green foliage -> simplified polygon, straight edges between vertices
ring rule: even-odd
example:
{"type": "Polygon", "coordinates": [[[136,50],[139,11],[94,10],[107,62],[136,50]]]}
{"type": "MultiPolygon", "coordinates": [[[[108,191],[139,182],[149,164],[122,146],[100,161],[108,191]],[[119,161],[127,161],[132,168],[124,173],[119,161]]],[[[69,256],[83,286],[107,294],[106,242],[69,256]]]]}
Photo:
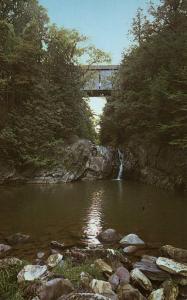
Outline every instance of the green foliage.
{"type": "Polygon", "coordinates": [[[5,269],[0,269],[0,294],[2,298],[0,299],[5,300],[22,300],[24,299],[22,293],[22,292],[19,288],[17,281],[17,275],[19,272],[23,267],[23,265],[19,265],[21,264],[18,265],[9,267],[5,269]]]}
{"type": "Polygon", "coordinates": [[[90,109],[84,97],[83,89],[84,83],[84,72],[79,63],[84,54],[88,55],[93,62],[97,62],[109,58],[103,52],[90,46],[82,46],[87,39],[76,31],[49,25],[49,20],[45,9],[39,5],[37,0],[2,0],[0,4],[0,134],[1,158],[12,161],[18,166],[30,163],[36,166],[46,165],[52,162],[56,144],[68,142],[72,136],[78,136],[82,138],[95,139],[95,133],[90,109]]]}
{"type": "Polygon", "coordinates": [[[80,285],[80,276],[81,272],[83,272],[87,273],[93,277],[94,278],[99,280],[103,280],[104,279],[102,274],[100,270],[93,265],[93,261],[89,260],[86,260],[84,263],[74,264],[73,263],[70,259],[68,259],[64,262],[63,266],[57,266],[54,270],[55,273],[63,275],[66,278],[76,285],[80,285]]]}
{"type": "Polygon", "coordinates": [[[135,43],[124,56],[121,65],[117,80],[116,90],[108,101],[101,124],[101,140],[105,143],[117,144],[124,143],[128,143],[132,139],[138,137],[144,141],[160,143],[164,145],[174,145],[181,148],[187,148],[187,50],[187,6],[186,1],[172,0],[162,0],[158,7],[150,6],[148,17],[144,16],[142,10],[139,10],[136,17],[133,22],[132,31],[135,43]]]}

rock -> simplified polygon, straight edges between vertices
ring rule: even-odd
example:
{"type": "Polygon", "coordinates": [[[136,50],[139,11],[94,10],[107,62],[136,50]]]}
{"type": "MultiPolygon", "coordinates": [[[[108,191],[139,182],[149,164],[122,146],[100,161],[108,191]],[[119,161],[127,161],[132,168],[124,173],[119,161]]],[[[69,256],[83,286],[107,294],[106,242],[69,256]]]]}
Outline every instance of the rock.
{"type": "Polygon", "coordinates": [[[0,259],[0,268],[2,268],[13,267],[17,265],[21,265],[22,263],[22,261],[20,259],[13,257],[9,258],[0,259]]]}
{"type": "Polygon", "coordinates": [[[7,240],[9,244],[13,245],[14,244],[23,243],[27,242],[30,238],[30,236],[25,234],[20,233],[16,233],[16,234],[11,235],[5,239],[7,240]]]}
{"type": "Polygon", "coordinates": [[[114,274],[112,275],[111,275],[109,279],[109,283],[111,284],[113,290],[116,290],[120,282],[120,281],[119,277],[115,274],[114,274]]]}
{"type": "Polygon", "coordinates": [[[118,291],[118,294],[119,300],[145,300],[145,297],[140,293],[138,289],[136,289],[129,284],[126,284],[122,286],[121,285],[118,291]]]}
{"type": "Polygon", "coordinates": [[[57,253],[58,254],[53,254],[48,257],[47,261],[47,265],[52,268],[56,267],[61,261],[62,261],[63,257],[61,254],[57,253]]]}
{"type": "Polygon", "coordinates": [[[124,267],[122,266],[123,267],[118,267],[115,273],[118,277],[120,282],[120,284],[124,284],[129,283],[130,279],[130,274],[128,270],[124,267]]]}
{"type": "Polygon", "coordinates": [[[182,286],[186,286],[187,284],[187,277],[182,276],[178,275],[173,275],[175,276],[172,276],[175,283],[181,285],[182,286]]]}
{"type": "Polygon", "coordinates": [[[80,276],[80,280],[81,284],[84,288],[88,288],[92,279],[93,279],[91,275],[90,274],[85,272],[81,272],[80,276]]]}
{"type": "Polygon", "coordinates": [[[162,246],[160,250],[163,256],[165,256],[173,259],[180,262],[187,262],[187,250],[179,248],[176,248],[170,245],[164,245],[166,246],[162,246]]]}
{"type": "MultiPolygon", "coordinates": [[[[109,298],[100,294],[86,293],[72,293],[72,294],[60,297],[58,300],[111,300],[111,298],[109,298]]],[[[115,299],[117,300],[117,298],[115,299]]]]}
{"type": "Polygon", "coordinates": [[[143,256],[140,262],[136,262],[133,266],[134,268],[138,268],[143,273],[151,280],[160,281],[164,281],[168,279],[170,279],[171,275],[166,272],[158,268],[156,264],[156,257],[147,256],[143,256]]]}
{"type": "Polygon", "coordinates": [[[159,289],[158,289],[152,292],[148,298],[148,300],[165,300],[164,295],[164,290],[165,289],[161,288],[159,289]]]}
{"type": "Polygon", "coordinates": [[[156,263],[161,269],[166,271],[171,274],[179,274],[185,276],[187,276],[187,265],[179,263],[171,259],[166,258],[162,257],[159,257],[156,261],[156,263]]]}
{"type": "Polygon", "coordinates": [[[185,297],[183,298],[187,299],[187,286],[180,286],[179,291],[180,296],[185,297]]]}
{"type": "Polygon", "coordinates": [[[90,287],[93,291],[95,293],[101,294],[109,298],[110,299],[115,297],[115,293],[112,291],[112,287],[110,283],[105,281],[93,279],[90,284],[90,287]]]}
{"type": "Polygon", "coordinates": [[[143,240],[139,238],[139,236],[135,234],[130,234],[125,236],[120,240],[120,244],[125,245],[129,245],[138,246],[136,245],[140,246],[140,245],[144,246],[145,244],[143,240]]]}
{"type": "Polygon", "coordinates": [[[128,246],[124,248],[123,251],[125,254],[129,254],[129,255],[133,254],[138,250],[137,246],[128,246]]]}
{"type": "Polygon", "coordinates": [[[40,259],[44,258],[45,254],[44,252],[38,252],[37,254],[37,258],[40,259]]]}
{"type": "Polygon", "coordinates": [[[162,286],[164,289],[164,300],[176,300],[178,296],[179,292],[179,289],[176,283],[175,284],[172,280],[168,280],[164,282],[163,282],[162,286]]]}
{"type": "Polygon", "coordinates": [[[102,259],[98,259],[96,260],[95,260],[94,264],[96,268],[98,268],[101,272],[111,274],[113,273],[113,269],[103,260],[102,259]]]}
{"type": "Polygon", "coordinates": [[[115,229],[106,229],[106,230],[101,232],[97,237],[99,240],[100,241],[104,243],[115,243],[119,241],[121,237],[122,236],[118,233],[117,233],[115,229]]]}
{"type": "Polygon", "coordinates": [[[41,286],[39,292],[38,290],[38,295],[40,300],[55,300],[59,298],[60,296],[69,294],[70,293],[74,290],[72,283],[67,279],[56,278],[47,282],[41,286]]]}
{"type": "Polygon", "coordinates": [[[38,279],[42,277],[47,271],[47,266],[33,265],[26,265],[18,274],[17,276],[18,280],[19,283],[25,281],[33,281],[38,279]]]}
{"type": "Polygon", "coordinates": [[[64,249],[65,248],[65,244],[57,242],[58,241],[51,241],[50,245],[55,248],[60,249],[64,249]]]}
{"type": "Polygon", "coordinates": [[[0,255],[4,254],[4,253],[9,251],[10,249],[11,251],[11,247],[9,245],[1,244],[0,245],[0,255]]]}
{"type": "Polygon", "coordinates": [[[133,283],[134,283],[142,288],[146,291],[151,292],[153,288],[152,289],[152,284],[150,280],[138,269],[136,268],[131,271],[131,276],[133,283]]]}

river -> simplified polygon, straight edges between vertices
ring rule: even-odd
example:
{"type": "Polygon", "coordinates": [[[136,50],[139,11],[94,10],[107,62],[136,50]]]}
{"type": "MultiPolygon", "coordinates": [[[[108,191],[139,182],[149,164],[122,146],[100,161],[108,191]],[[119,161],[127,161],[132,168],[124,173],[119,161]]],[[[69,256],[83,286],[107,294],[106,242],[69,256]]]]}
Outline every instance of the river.
{"type": "Polygon", "coordinates": [[[4,238],[14,233],[19,232],[25,233],[31,235],[31,241],[20,248],[25,254],[32,255],[38,251],[44,249],[49,246],[50,241],[55,240],[69,245],[81,242],[90,243],[97,243],[96,235],[103,229],[110,228],[116,228],[121,234],[136,233],[147,242],[162,244],[171,244],[175,246],[187,248],[186,227],[187,229],[187,200],[185,196],[170,192],[165,191],[153,186],[149,186],[132,182],[110,180],[104,181],[79,182],[55,185],[38,185],[6,186],[0,186],[0,242],[3,242],[4,238]]]}

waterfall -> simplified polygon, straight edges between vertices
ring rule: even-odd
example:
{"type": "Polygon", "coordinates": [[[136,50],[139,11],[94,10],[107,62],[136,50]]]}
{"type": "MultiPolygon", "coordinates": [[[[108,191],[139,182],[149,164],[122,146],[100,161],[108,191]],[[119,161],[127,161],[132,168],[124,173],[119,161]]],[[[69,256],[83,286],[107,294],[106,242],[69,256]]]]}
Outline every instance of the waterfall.
{"type": "Polygon", "coordinates": [[[118,155],[120,163],[119,172],[118,173],[117,180],[121,180],[123,172],[124,157],[122,152],[118,149],[118,155]]]}

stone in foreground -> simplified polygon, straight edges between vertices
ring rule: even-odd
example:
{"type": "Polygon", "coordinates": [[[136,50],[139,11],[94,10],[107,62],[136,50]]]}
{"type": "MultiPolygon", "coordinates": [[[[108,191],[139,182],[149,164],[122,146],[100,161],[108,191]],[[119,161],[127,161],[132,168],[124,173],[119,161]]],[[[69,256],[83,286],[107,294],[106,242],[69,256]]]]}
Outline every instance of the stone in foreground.
{"type": "Polygon", "coordinates": [[[168,280],[164,282],[163,282],[162,286],[164,289],[164,296],[165,296],[164,300],[176,300],[178,296],[179,292],[179,289],[176,283],[175,284],[172,280],[168,280]]]}
{"type": "Polygon", "coordinates": [[[16,233],[16,234],[11,235],[5,240],[7,240],[9,244],[13,245],[14,244],[24,243],[28,241],[30,238],[30,236],[25,234],[20,233],[16,233]]]}
{"type": "Polygon", "coordinates": [[[165,289],[161,288],[160,289],[153,291],[148,298],[148,300],[165,300],[164,294],[164,290],[165,289]]]}
{"type": "Polygon", "coordinates": [[[64,296],[61,297],[57,300],[111,300],[111,299],[107,297],[100,294],[88,293],[74,293],[64,296]]]}
{"type": "Polygon", "coordinates": [[[61,254],[57,253],[58,254],[53,254],[48,257],[47,264],[49,267],[53,268],[55,267],[62,261],[63,257],[61,254]]]}
{"type": "Polygon", "coordinates": [[[27,265],[18,273],[17,278],[19,283],[25,281],[33,281],[39,279],[45,274],[47,270],[47,266],[33,265],[27,265]]]}
{"type": "Polygon", "coordinates": [[[124,284],[126,285],[121,286],[118,291],[118,294],[119,300],[132,300],[130,299],[137,300],[146,300],[144,296],[140,293],[138,289],[136,289],[129,284],[124,284]]]}
{"type": "Polygon", "coordinates": [[[148,256],[143,256],[140,262],[136,262],[133,266],[134,268],[138,268],[143,273],[151,280],[156,281],[164,281],[170,278],[171,276],[170,274],[164,271],[157,267],[156,262],[157,258],[156,257],[148,256]]]}
{"type": "Polygon", "coordinates": [[[96,260],[95,260],[94,264],[96,268],[98,268],[101,272],[111,274],[113,273],[113,269],[103,260],[102,259],[98,259],[96,260]]]}
{"type": "Polygon", "coordinates": [[[128,245],[136,246],[140,246],[141,244],[141,246],[145,245],[145,243],[138,235],[134,234],[130,234],[125,236],[120,240],[120,244],[130,246],[128,245]]]}
{"type": "Polygon", "coordinates": [[[138,249],[138,247],[136,246],[128,246],[124,248],[123,251],[125,254],[129,254],[130,255],[135,253],[138,249]]]}
{"type": "Polygon", "coordinates": [[[93,291],[95,293],[101,294],[109,298],[110,299],[115,299],[115,295],[116,296],[112,289],[112,287],[110,283],[105,281],[93,279],[90,284],[90,287],[93,291]]]}
{"type": "Polygon", "coordinates": [[[130,279],[130,274],[128,270],[124,267],[118,267],[115,273],[119,278],[120,284],[124,284],[129,283],[130,279]]]}
{"type": "Polygon", "coordinates": [[[98,240],[104,243],[114,243],[119,241],[121,237],[122,236],[118,233],[117,233],[115,229],[106,229],[106,230],[101,232],[98,236],[97,238],[100,239],[98,240]]]}
{"type": "Polygon", "coordinates": [[[144,289],[146,291],[151,292],[153,288],[152,289],[152,284],[150,280],[138,269],[137,268],[131,271],[131,277],[133,282],[137,285],[144,289]]]}
{"type": "Polygon", "coordinates": [[[12,249],[11,248],[9,245],[1,244],[0,245],[0,255],[5,253],[6,252],[7,252],[12,249]]]}
{"type": "Polygon", "coordinates": [[[166,246],[162,246],[160,250],[163,256],[166,256],[177,261],[182,262],[187,262],[187,251],[186,249],[176,248],[170,245],[164,245],[166,246]]]}
{"type": "Polygon", "coordinates": [[[187,265],[180,263],[177,262],[171,259],[170,259],[163,257],[159,257],[156,261],[156,263],[161,269],[166,271],[171,274],[177,274],[185,276],[187,276],[187,265]]]}
{"type": "Polygon", "coordinates": [[[56,278],[56,279],[51,280],[42,285],[38,293],[39,299],[42,300],[49,300],[58,299],[60,296],[69,294],[70,293],[74,290],[73,286],[69,280],[67,279],[56,278]]]}

